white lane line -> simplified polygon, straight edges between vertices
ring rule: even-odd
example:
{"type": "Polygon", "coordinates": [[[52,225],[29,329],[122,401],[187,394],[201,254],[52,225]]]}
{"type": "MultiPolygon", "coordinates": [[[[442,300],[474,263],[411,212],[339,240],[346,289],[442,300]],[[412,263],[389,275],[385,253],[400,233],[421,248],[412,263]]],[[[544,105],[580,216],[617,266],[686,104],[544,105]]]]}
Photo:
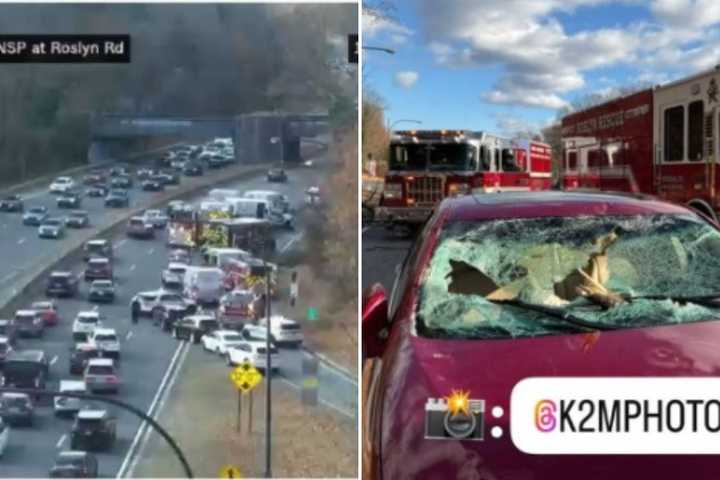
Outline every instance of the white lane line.
{"type": "Polygon", "coordinates": [[[67,434],[63,434],[58,441],[55,448],[60,449],[67,437],[67,434]]]}
{"type": "Polygon", "coordinates": [[[113,248],[115,250],[119,249],[125,243],[127,239],[122,239],[115,244],[113,248]]]}
{"type": "Polygon", "coordinates": [[[53,365],[58,360],[58,356],[56,355],[51,359],[50,364],[51,365],[53,365]]]}
{"type": "Polygon", "coordinates": [[[135,270],[136,266],[135,264],[132,264],[129,269],[131,271],[135,270]]]}
{"type": "MultiPolygon", "coordinates": [[[[178,361],[173,374],[165,389],[160,401],[152,414],[151,418],[156,421],[170,393],[192,345],[192,342],[182,342],[188,347],[182,352],[181,357],[178,361]]],[[[143,454],[153,429],[147,427],[145,431],[144,437],[135,457],[128,470],[128,477],[133,478],[134,471],[143,454]]]]}
{"type": "Polygon", "coordinates": [[[280,253],[282,253],[286,251],[290,246],[302,237],[302,234],[297,234],[299,235],[294,236],[290,239],[286,245],[281,248],[280,253]]]}
{"type": "Polygon", "coordinates": [[[154,248],[150,248],[147,253],[148,255],[152,255],[153,254],[155,250],[154,248]]]}
{"type": "MultiPolygon", "coordinates": [[[[177,361],[185,345],[189,346],[192,342],[179,342],[177,347],[149,407],[146,413],[147,415],[151,415],[161,395],[177,361]]],[[[120,467],[116,476],[116,478],[123,478],[128,467],[133,453],[136,447],[148,425],[144,420],[139,427],[120,467]]]]}
{"type": "Polygon", "coordinates": [[[92,309],[94,311],[98,311],[98,307],[99,309],[98,305],[94,305],[92,309]]]}
{"type": "Polygon", "coordinates": [[[25,243],[26,239],[24,238],[20,238],[22,239],[19,239],[17,243],[19,244],[17,245],[23,245],[21,244],[25,243]]]}
{"type": "MultiPolygon", "coordinates": [[[[351,412],[343,408],[333,404],[319,397],[319,402],[346,416],[351,419],[355,420],[355,415],[351,412]]],[[[284,377],[279,377],[279,379],[297,390],[301,390],[301,386],[294,383],[284,377]]]]}
{"type": "Polygon", "coordinates": [[[125,339],[126,339],[126,341],[130,339],[132,337],[133,333],[132,329],[131,331],[128,332],[125,339]]]}
{"type": "Polygon", "coordinates": [[[17,270],[14,271],[5,276],[0,279],[0,284],[8,281],[14,277],[19,273],[17,270]]]}

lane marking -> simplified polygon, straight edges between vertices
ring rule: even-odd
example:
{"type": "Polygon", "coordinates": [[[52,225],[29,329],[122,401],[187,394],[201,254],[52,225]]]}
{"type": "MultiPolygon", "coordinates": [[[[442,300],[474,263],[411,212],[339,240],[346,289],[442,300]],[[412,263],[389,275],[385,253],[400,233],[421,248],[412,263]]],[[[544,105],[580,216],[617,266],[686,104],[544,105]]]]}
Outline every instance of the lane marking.
{"type": "Polygon", "coordinates": [[[51,359],[50,364],[51,365],[53,365],[58,360],[58,356],[56,355],[51,359]]]}
{"type": "Polygon", "coordinates": [[[280,253],[284,253],[290,246],[302,237],[302,234],[299,234],[292,237],[285,246],[281,248],[280,253]]]}
{"type": "Polygon", "coordinates": [[[23,245],[21,244],[25,243],[26,239],[24,238],[20,238],[22,239],[19,239],[17,243],[19,244],[17,245],[23,245]]]}
{"type": "Polygon", "coordinates": [[[11,279],[18,275],[19,271],[17,270],[15,270],[4,277],[0,279],[0,283],[5,283],[11,279]]]}
{"type": "MultiPolygon", "coordinates": [[[[349,418],[355,420],[355,415],[347,410],[343,408],[333,404],[325,400],[318,395],[319,402],[349,418]]],[[[297,390],[302,390],[301,386],[294,383],[284,377],[279,377],[279,379],[297,390]]]]}
{"type": "Polygon", "coordinates": [[[62,446],[66,439],[67,435],[68,434],[63,434],[58,441],[56,445],[57,450],[58,449],[62,446]]]}
{"type": "Polygon", "coordinates": [[[123,244],[125,244],[127,239],[122,239],[115,244],[113,248],[115,250],[119,249],[123,244]]]}
{"type": "Polygon", "coordinates": [[[125,339],[126,339],[126,341],[130,339],[132,337],[133,333],[132,329],[131,331],[128,332],[125,339]]]}
{"type": "Polygon", "coordinates": [[[135,264],[132,264],[129,269],[131,271],[135,270],[136,266],[135,264]]]}

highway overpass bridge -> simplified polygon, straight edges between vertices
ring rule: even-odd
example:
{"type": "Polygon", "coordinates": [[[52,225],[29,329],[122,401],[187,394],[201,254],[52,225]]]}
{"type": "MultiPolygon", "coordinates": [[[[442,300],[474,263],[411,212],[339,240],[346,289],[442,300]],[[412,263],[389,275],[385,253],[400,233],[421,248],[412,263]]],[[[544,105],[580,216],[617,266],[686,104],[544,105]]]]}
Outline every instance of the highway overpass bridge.
{"type": "Polygon", "coordinates": [[[257,112],[229,117],[159,117],[110,114],[94,114],[91,119],[91,145],[89,149],[88,158],[91,163],[100,163],[126,155],[129,150],[138,150],[138,143],[142,144],[142,149],[146,149],[154,144],[173,141],[205,141],[217,137],[230,137],[234,139],[236,159],[242,163],[277,163],[281,161],[291,162],[300,161],[300,142],[302,138],[311,138],[328,131],[328,114],[295,114],[272,112],[257,112]]]}

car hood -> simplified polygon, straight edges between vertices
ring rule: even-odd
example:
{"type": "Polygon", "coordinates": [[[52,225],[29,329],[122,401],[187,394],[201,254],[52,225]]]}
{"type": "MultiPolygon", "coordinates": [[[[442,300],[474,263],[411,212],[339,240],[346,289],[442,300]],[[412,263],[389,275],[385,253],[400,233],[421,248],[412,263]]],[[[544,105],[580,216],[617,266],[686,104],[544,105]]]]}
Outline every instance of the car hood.
{"type": "MultiPolygon", "coordinates": [[[[578,456],[525,455],[516,449],[509,436],[510,393],[521,379],[540,376],[712,376],[720,373],[720,321],[710,320],[696,323],[579,334],[568,334],[519,339],[487,340],[440,340],[415,337],[407,323],[396,326],[388,342],[383,360],[383,383],[381,443],[382,467],[385,479],[422,478],[464,478],[468,472],[480,472],[479,478],[568,478],[607,478],[610,462],[597,462],[596,457],[578,456]],[[471,399],[485,399],[485,441],[424,440],[425,405],[429,398],[447,397],[453,389],[469,391],[471,399]],[[488,435],[493,426],[500,426],[505,433],[499,440],[488,435]],[[501,406],[505,413],[499,420],[488,413],[495,406],[501,406]]],[[[621,456],[613,468],[633,472],[628,478],[647,476],[648,461],[638,456],[621,456]]],[[[689,462],[666,461],[655,455],[652,462],[658,461],[681,477],[706,478],[700,474],[688,474],[689,462]]],[[[694,457],[693,468],[705,461],[694,457]]]]}

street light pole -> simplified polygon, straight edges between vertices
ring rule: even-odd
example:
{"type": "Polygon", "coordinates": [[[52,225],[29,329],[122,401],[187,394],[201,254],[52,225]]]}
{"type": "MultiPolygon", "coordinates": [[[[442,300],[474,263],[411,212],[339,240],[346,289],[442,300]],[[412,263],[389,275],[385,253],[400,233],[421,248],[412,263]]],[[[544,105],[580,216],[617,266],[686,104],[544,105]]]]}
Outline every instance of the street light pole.
{"type": "Polygon", "coordinates": [[[384,47],[367,46],[363,46],[362,49],[365,50],[379,51],[384,52],[390,54],[395,54],[395,51],[392,49],[384,47]]]}
{"type": "Polygon", "coordinates": [[[271,422],[272,418],[271,411],[271,378],[272,374],[271,355],[271,330],[270,326],[271,320],[271,292],[270,288],[271,272],[267,262],[263,260],[265,275],[266,319],[266,367],[265,371],[266,377],[266,404],[265,408],[266,418],[265,427],[266,439],[266,461],[265,478],[272,478],[271,461],[271,422]]]}

